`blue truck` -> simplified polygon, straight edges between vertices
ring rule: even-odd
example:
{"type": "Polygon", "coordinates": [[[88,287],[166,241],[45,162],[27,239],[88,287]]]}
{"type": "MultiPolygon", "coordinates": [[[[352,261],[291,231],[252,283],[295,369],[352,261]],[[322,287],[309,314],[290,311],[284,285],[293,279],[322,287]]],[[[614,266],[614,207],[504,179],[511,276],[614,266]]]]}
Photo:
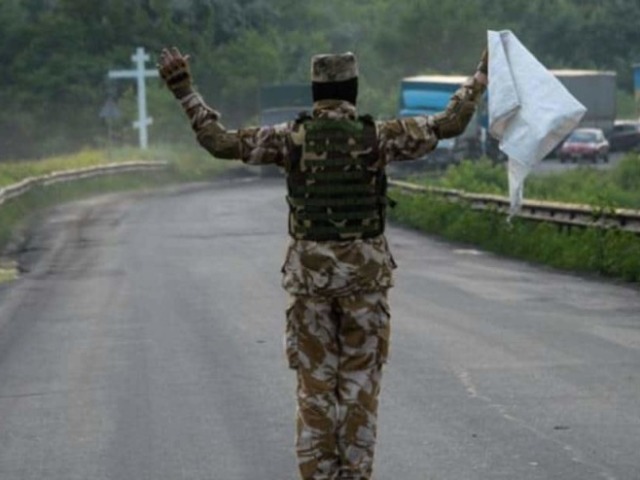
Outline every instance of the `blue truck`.
{"type": "MultiPolygon", "coordinates": [[[[469,77],[458,75],[422,75],[403,78],[401,83],[399,113],[401,117],[421,115],[430,115],[444,111],[452,95],[463,83],[469,77]]],[[[424,159],[426,163],[438,166],[443,166],[453,163],[458,163],[461,159],[470,158],[479,158],[483,153],[483,129],[486,125],[487,120],[482,108],[475,114],[463,134],[455,138],[441,140],[437,148],[424,159]]]]}
{"type": "MultiPolygon", "coordinates": [[[[581,122],[580,127],[596,127],[608,131],[612,128],[616,115],[616,72],[588,70],[550,70],[575,98],[586,106],[588,110],[581,122]]],[[[404,78],[401,83],[400,106],[400,116],[407,116],[436,113],[444,110],[452,94],[460,87],[467,77],[456,75],[424,75],[404,78]]],[[[505,161],[506,157],[498,148],[498,142],[487,133],[488,117],[485,100],[463,134],[454,140],[440,141],[438,149],[428,156],[434,161],[454,162],[461,158],[475,158],[484,154],[496,161],[505,161]]],[[[640,102],[640,65],[635,65],[634,76],[638,102],[640,102]]]]}

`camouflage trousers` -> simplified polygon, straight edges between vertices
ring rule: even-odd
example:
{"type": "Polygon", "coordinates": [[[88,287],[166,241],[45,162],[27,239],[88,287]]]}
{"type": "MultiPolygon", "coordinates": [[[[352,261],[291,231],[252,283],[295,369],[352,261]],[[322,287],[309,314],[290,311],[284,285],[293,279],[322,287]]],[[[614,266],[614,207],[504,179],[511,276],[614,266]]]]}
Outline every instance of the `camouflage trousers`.
{"type": "Polygon", "coordinates": [[[377,409],[382,367],[387,358],[390,330],[387,291],[383,290],[339,297],[292,296],[287,315],[286,350],[290,367],[295,369],[297,378],[296,450],[301,478],[305,480],[368,480],[371,476],[376,436],[377,409]]]}

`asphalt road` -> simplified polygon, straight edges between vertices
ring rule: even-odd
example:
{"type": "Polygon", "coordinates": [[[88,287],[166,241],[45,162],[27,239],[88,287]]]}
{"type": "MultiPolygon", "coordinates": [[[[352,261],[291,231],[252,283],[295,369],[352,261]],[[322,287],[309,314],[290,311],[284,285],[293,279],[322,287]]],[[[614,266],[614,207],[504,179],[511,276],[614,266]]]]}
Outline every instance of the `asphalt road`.
{"type": "MultiPolygon", "coordinates": [[[[151,195],[108,196],[55,209],[30,240],[22,259],[29,271],[17,282],[0,290],[0,480],[214,480],[296,479],[293,448],[294,380],[282,354],[283,312],[287,299],[280,287],[279,271],[287,238],[282,181],[235,180],[151,195]]],[[[636,288],[554,272],[433,240],[413,231],[392,227],[388,234],[399,266],[396,288],[390,294],[393,316],[392,351],[383,384],[376,472],[378,480],[640,480],[640,292],[636,288]]]]}

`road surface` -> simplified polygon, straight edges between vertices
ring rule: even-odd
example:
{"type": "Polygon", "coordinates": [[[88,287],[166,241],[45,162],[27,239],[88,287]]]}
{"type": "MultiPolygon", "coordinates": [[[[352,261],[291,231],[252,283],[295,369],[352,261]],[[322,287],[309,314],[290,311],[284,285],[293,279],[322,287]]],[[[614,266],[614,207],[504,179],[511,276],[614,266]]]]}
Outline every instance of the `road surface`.
{"type": "MultiPolygon", "coordinates": [[[[287,299],[278,282],[286,240],[286,210],[281,179],[253,180],[234,179],[147,195],[106,196],[54,209],[29,240],[21,260],[28,270],[18,282],[0,289],[0,480],[244,480],[297,478],[293,449],[294,379],[282,353],[283,312],[287,299]]],[[[388,234],[398,265],[396,288],[391,293],[393,331],[391,359],[382,381],[376,480],[639,480],[640,476],[640,300],[638,288],[564,274],[484,254],[465,247],[443,243],[407,229],[391,227],[388,234]]]]}

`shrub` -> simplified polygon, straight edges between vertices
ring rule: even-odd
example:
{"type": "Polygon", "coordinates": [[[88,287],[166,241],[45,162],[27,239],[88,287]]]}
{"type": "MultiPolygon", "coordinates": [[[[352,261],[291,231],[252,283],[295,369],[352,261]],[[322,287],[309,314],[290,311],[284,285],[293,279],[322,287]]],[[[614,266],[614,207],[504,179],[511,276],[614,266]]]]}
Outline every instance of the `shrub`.
{"type": "Polygon", "coordinates": [[[548,265],[557,268],[581,272],[591,272],[640,283],[640,237],[630,232],[564,226],[515,218],[508,224],[504,215],[498,212],[473,210],[465,203],[452,203],[434,195],[411,195],[392,190],[392,197],[399,203],[391,210],[390,218],[448,240],[470,244],[494,253],[548,265]]]}

